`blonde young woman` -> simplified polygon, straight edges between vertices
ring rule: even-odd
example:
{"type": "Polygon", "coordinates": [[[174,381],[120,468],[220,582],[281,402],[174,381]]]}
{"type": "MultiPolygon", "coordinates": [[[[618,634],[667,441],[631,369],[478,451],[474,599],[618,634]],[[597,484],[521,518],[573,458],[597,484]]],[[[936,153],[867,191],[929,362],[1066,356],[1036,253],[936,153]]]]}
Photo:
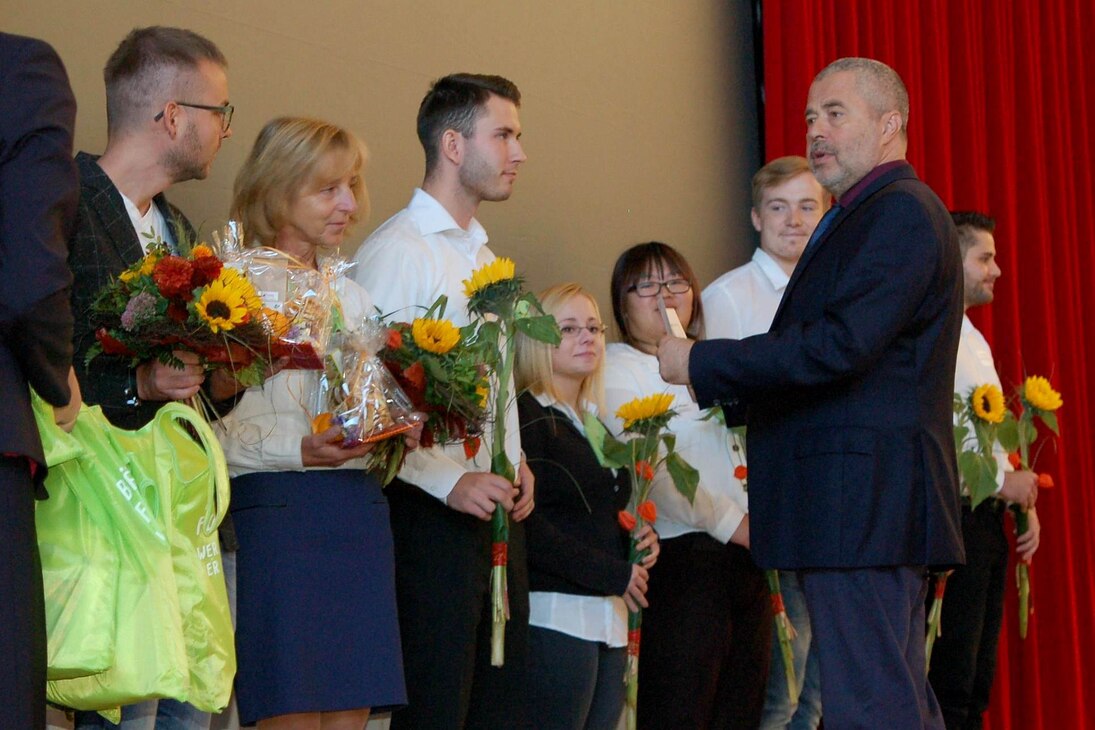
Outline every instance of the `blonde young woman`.
{"type": "Polygon", "coordinates": [[[631,492],[627,473],[601,468],[584,435],[583,416],[599,413],[603,399],[604,327],[594,298],[577,284],[561,284],[545,290],[540,296],[545,312],[554,316],[564,336],[557,348],[519,336],[516,372],[522,447],[537,481],[537,508],[525,523],[530,592],[528,704],[527,715],[531,727],[573,730],[614,727],[623,709],[627,608],[647,607],[646,586],[659,549],[656,535],[648,525],[640,535],[640,547],[652,550],[639,566],[628,562],[629,535],[617,522],[617,512],[626,507],[631,492]]]}
{"type": "MultiPolygon", "coordinates": [[[[281,370],[262,385],[247,389],[236,407],[219,422],[219,432],[233,478],[231,510],[238,535],[237,698],[242,722],[264,729],[361,730],[372,708],[396,707],[406,702],[394,591],[394,563],[387,503],[377,481],[362,469],[369,445],[343,449],[337,427],[315,434],[301,400],[318,376],[315,371],[281,370]]],[[[315,267],[318,252],[336,250],[367,204],[362,172],[366,148],[351,132],[318,120],[282,117],[265,125],[236,180],[232,216],[242,221],[252,243],[273,247],[315,267]]],[[[368,292],[344,276],[336,288],[346,324],[351,326],[373,310],[368,292]]]]}

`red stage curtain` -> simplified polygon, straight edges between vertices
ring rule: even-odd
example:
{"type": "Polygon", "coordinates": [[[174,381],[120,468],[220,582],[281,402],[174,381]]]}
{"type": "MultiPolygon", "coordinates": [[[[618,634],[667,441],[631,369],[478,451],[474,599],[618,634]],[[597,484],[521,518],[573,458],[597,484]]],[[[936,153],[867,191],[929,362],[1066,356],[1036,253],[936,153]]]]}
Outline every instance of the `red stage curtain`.
{"type": "Polygon", "coordinates": [[[1084,665],[1095,658],[1095,543],[1090,534],[1095,521],[1095,446],[1091,418],[1095,404],[1095,346],[1095,292],[1093,222],[1095,218],[1095,137],[1090,126],[1095,107],[1095,78],[1086,59],[1095,51],[1095,4],[1089,0],[1009,2],[1002,0],[763,0],[762,10],[766,159],[805,152],[804,106],[810,81],[825,64],[841,56],[871,56],[894,67],[908,86],[911,102],[908,159],[951,209],[978,209],[996,216],[998,257],[1002,271],[993,304],[970,313],[990,341],[1006,391],[1027,374],[1046,374],[1064,396],[1059,446],[1041,451],[1035,469],[1052,473],[1058,488],[1038,495],[1043,539],[1032,568],[1035,613],[1027,640],[1018,639],[1014,581],[1010,581],[989,725],[994,730],[1054,730],[1095,727],[1095,671],[1084,665]]]}

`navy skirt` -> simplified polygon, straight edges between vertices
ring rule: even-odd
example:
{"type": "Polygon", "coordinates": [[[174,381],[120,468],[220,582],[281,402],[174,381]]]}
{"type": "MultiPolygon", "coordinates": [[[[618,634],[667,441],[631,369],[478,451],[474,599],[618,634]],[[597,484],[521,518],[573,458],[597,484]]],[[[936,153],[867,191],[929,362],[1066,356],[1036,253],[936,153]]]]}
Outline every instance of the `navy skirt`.
{"type": "Polygon", "coordinates": [[[282,714],[349,710],[359,708],[389,709],[406,703],[394,583],[394,556],[387,501],[376,480],[361,470],[316,470],[300,472],[253,473],[232,479],[231,511],[238,537],[237,698],[242,725],[282,714]]]}

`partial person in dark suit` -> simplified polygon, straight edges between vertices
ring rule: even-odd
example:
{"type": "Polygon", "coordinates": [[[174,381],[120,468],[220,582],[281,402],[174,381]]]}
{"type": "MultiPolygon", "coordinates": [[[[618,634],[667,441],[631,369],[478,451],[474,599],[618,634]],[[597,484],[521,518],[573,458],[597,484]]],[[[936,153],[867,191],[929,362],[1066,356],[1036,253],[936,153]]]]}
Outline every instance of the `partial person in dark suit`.
{"type": "Polygon", "coordinates": [[[34,497],[46,497],[41,485],[46,470],[41,443],[30,404],[28,383],[48,402],[60,407],[70,402],[68,379],[72,358],[72,315],[67,301],[72,278],[66,263],[68,238],[78,197],[78,184],[71,157],[76,105],[62,61],[50,46],[40,40],[0,33],[0,393],[0,568],[0,682],[6,726],[37,730],[45,727],[46,641],[43,589],[34,518],[34,497]]]}
{"type": "Polygon", "coordinates": [[[769,333],[743,339],[697,342],[666,338],[659,345],[660,372],[671,383],[692,383],[701,405],[722,404],[733,422],[747,411],[753,555],[763,568],[799,569],[819,649],[824,720],[827,728],[943,728],[939,707],[926,679],[924,655],[925,566],[953,566],[964,561],[951,411],[955,360],[962,318],[962,281],[956,232],[944,205],[905,162],[908,95],[894,70],[872,59],[839,59],[817,75],[810,89],[806,112],[810,167],[837,202],[817,227],[787,287],[769,333]]]}
{"type": "MultiPolygon", "coordinates": [[[[207,379],[196,354],[183,351],[174,354],[185,365],[180,369],[152,360],[131,368],[122,358],[100,357],[85,365],[85,354],[96,341],[89,310],[101,287],[145,255],[148,244],[157,238],[176,251],[183,237],[193,242],[194,230],[181,211],[169,204],[162,193],[175,183],[206,177],[224,139],[230,138],[233,107],[229,104],[225,57],[210,40],[183,28],[148,27],[133,30],[114,51],[104,69],[107,103],[108,140],[101,158],[81,151],[76,158],[80,179],[80,197],[76,228],[70,242],[69,263],[75,277],[72,294],[76,372],[85,402],[100,406],[112,424],[133,430],[147,424],[166,401],[189,399],[204,386],[212,401],[228,400],[240,386],[224,370],[217,370],[207,379]]],[[[169,730],[208,727],[208,715],[172,700],[123,707],[124,730],[169,730]]],[[[77,728],[102,727],[107,721],[95,713],[77,713],[77,728]]],[[[234,557],[231,537],[224,555],[229,591],[233,591],[234,557]]]]}

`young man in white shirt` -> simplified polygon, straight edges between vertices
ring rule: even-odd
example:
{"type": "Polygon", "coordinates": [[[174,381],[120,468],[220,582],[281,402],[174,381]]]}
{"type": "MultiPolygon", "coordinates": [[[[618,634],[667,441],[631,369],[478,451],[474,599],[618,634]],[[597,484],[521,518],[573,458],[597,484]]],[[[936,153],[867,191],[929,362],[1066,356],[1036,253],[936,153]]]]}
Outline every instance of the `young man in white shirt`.
{"type": "MultiPolygon", "coordinates": [[[[800,156],[787,156],[773,160],[759,170],[753,178],[751,220],[760,237],[760,244],[749,262],[719,277],[704,290],[702,295],[706,316],[706,333],[709,338],[739,339],[768,331],[793,270],[821,217],[829,206],[829,197],[810,170],[807,160],[800,156]]],[[[765,730],[788,727],[794,730],[812,730],[818,726],[821,715],[821,702],[816,652],[811,652],[811,627],[804,596],[794,571],[781,571],[780,577],[785,607],[797,634],[792,646],[796,676],[798,703],[791,703],[777,635],[773,634],[772,653],[764,706],[760,727],[765,730]]]]}
{"type": "MultiPolygon", "coordinates": [[[[491,472],[488,448],[468,460],[461,445],[420,449],[410,454],[397,479],[388,489],[395,542],[397,589],[409,706],[393,714],[392,729],[409,728],[518,727],[521,709],[528,613],[527,571],[521,522],[532,510],[533,477],[521,457],[516,407],[508,410],[506,451],[513,463],[520,463],[517,487],[491,472]],[[508,580],[511,617],[506,630],[505,667],[490,667],[490,518],[496,503],[511,513],[508,580]]],[[[526,158],[520,143],[519,91],[513,83],[499,76],[456,74],[436,80],[420,106],[416,128],[426,156],[425,179],[408,206],[379,227],[358,250],[356,276],[382,312],[410,322],[443,294],[449,296],[445,315],[460,327],[470,322],[462,281],[495,256],[486,246],[487,234],[475,218],[480,202],[508,200],[519,168],[526,158]]]]}
{"type": "MultiPolygon", "coordinates": [[[[972,510],[968,489],[962,484],[962,525],[967,564],[954,570],[947,582],[941,619],[943,630],[934,645],[929,676],[948,730],[964,730],[982,727],[982,713],[987,709],[994,675],[999,632],[1001,628],[1009,551],[1003,515],[1007,504],[1019,504],[1028,507],[1029,530],[1016,540],[1017,559],[1030,562],[1040,542],[1040,525],[1035,508],[1038,478],[1031,471],[1014,471],[999,443],[994,451],[998,462],[997,493],[972,510]]],[[[964,310],[992,303],[994,284],[1002,272],[996,263],[995,220],[978,212],[952,212],[963,258],[964,310]]],[[[968,317],[964,315],[956,363],[955,393],[967,398],[976,386],[991,384],[1001,387],[989,344],[968,317]]]]}

